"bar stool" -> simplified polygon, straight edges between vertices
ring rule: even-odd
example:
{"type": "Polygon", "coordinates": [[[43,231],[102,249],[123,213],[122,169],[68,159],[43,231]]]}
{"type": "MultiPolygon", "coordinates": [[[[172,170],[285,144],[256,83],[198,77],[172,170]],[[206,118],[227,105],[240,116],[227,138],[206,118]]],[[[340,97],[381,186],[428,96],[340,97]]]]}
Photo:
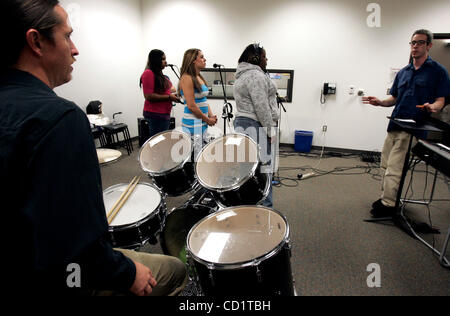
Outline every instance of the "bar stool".
{"type": "Polygon", "coordinates": [[[102,128],[97,126],[93,126],[95,127],[91,127],[91,129],[93,136],[94,140],[97,139],[99,139],[100,145],[102,148],[106,146],[107,145],[107,141],[106,137],[102,128]]]}
{"type": "Polygon", "coordinates": [[[120,123],[118,124],[112,124],[103,126],[106,137],[108,143],[108,147],[112,147],[119,146],[124,147],[127,151],[128,155],[130,155],[134,149],[132,143],[127,124],[120,123]],[[123,140],[120,140],[119,135],[121,132],[123,136],[123,140]]]}

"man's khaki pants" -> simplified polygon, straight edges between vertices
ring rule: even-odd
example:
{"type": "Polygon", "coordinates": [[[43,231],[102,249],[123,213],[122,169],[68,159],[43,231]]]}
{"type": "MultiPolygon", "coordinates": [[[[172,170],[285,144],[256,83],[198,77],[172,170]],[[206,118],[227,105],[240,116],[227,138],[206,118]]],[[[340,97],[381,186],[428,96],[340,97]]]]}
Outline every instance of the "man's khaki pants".
{"type": "Polygon", "coordinates": [[[390,207],[395,207],[398,191],[406,155],[411,135],[405,132],[397,131],[388,132],[383,148],[381,159],[381,169],[383,173],[382,189],[381,200],[384,205],[390,207]]]}
{"type": "MultiPolygon", "coordinates": [[[[157,282],[157,286],[153,290],[150,296],[174,296],[179,295],[186,285],[188,281],[188,277],[186,267],[182,261],[175,257],[163,255],[147,253],[121,249],[114,249],[121,252],[125,255],[125,256],[133,261],[138,262],[148,267],[151,271],[153,276],[157,282]]],[[[131,295],[131,293],[119,293],[108,291],[100,291],[94,293],[94,295],[105,296],[110,296],[131,295]]]]}

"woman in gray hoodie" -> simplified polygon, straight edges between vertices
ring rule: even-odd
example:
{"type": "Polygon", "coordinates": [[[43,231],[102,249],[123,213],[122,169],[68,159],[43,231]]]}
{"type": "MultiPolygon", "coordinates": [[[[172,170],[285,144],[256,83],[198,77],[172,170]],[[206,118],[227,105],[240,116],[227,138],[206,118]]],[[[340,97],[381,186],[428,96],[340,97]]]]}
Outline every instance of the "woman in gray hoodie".
{"type": "MultiPolygon", "coordinates": [[[[276,128],[278,120],[276,93],[277,93],[277,88],[266,72],[267,61],[266,52],[259,44],[251,44],[245,49],[240,58],[235,78],[234,93],[237,108],[236,113],[236,118],[234,122],[235,131],[246,134],[258,143],[261,149],[260,156],[263,163],[271,165],[274,160],[271,156],[272,152],[272,146],[276,141],[276,128]]],[[[270,186],[269,194],[263,204],[269,207],[273,207],[272,194],[272,187],[270,186]]],[[[274,168],[270,167],[268,168],[262,168],[262,172],[272,173],[274,168]]]]}

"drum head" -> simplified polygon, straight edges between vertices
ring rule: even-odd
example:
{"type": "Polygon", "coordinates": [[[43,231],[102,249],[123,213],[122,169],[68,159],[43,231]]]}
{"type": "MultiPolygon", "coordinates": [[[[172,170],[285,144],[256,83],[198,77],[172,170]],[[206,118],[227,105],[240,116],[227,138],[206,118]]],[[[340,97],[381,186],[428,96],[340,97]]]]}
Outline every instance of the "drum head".
{"type": "Polygon", "coordinates": [[[285,240],[288,235],[288,226],[284,217],[274,210],[260,206],[243,206],[230,208],[214,213],[201,221],[194,226],[189,233],[187,241],[187,245],[188,251],[198,258],[204,261],[215,264],[235,264],[249,262],[262,257],[271,253],[285,240]]]}
{"type": "Polygon", "coordinates": [[[202,205],[187,205],[174,209],[167,215],[163,231],[161,235],[162,240],[161,241],[162,247],[165,254],[177,257],[186,264],[186,248],[185,250],[187,236],[191,228],[198,222],[213,212],[212,208],[202,205]]]}
{"type": "MultiPolygon", "coordinates": [[[[110,224],[110,226],[120,226],[129,225],[140,221],[147,217],[157,210],[162,200],[161,193],[154,187],[147,183],[139,183],[130,195],[114,219],[110,224]]],[[[107,189],[103,192],[103,196],[106,212],[108,213],[129,185],[127,184],[118,184],[107,189]]]]}
{"type": "Polygon", "coordinates": [[[143,170],[153,175],[163,174],[175,169],[186,161],[191,157],[192,147],[192,141],[190,135],[179,131],[173,130],[160,133],[149,139],[141,148],[139,156],[140,165],[143,170]]]}
{"type": "Polygon", "coordinates": [[[258,150],[258,146],[250,137],[240,134],[231,134],[226,136],[216,139],[204,147],[198,158],[195,169],[196,174],[199,181],[202,186],[210,190],[223,191],[232,190],[238,188],[247,181],[250,176],[254,173],[257,168],[259,163],[258,150]]]}
{"type": "Polygon", "coordinates": [[[104,164],[116,161],[117,160],[121,157],[122,153],[121,152],[117,150],[101,148],[98,148],[96,149],[98,158],[100,164],[104,164]]]}

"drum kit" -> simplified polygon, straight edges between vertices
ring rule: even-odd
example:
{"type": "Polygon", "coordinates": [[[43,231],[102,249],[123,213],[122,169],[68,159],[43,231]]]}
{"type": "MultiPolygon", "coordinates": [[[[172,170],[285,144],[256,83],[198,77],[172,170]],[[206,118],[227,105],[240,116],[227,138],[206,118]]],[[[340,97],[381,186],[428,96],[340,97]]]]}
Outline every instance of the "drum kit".
{"type": "MultiPolygon", "coordinates": [[[[296,294],[290,265],[291,252],[288,223],[285,217],[278,211],[261,205],[269,193],[271,177],[262,172],[258,144],[245,134],[233,134],[211,138],[198,154],[194,152],[194,142],[190,135],[182,131],[170,130],[151,137],[142,147],[139,154],[140,167],[148,174],[153,183],[138,182],[118,214],[109,224],[109,237],[114,247],[136,249],[148,242],[155,245],[159,241],[164,254],[177,257],[185,263],[191,280],[200,295],[214,296],[247,295],[279,295],[290,296],[296,294]],[[166,196],[175,197],[188,193],[192,196],[181,206],[168,211],[165,201],[166,196]]],[[[106,189],[103,193],[105,207],[108,211],[128,189],[127,184],[118,184],[106,189]]]]}

